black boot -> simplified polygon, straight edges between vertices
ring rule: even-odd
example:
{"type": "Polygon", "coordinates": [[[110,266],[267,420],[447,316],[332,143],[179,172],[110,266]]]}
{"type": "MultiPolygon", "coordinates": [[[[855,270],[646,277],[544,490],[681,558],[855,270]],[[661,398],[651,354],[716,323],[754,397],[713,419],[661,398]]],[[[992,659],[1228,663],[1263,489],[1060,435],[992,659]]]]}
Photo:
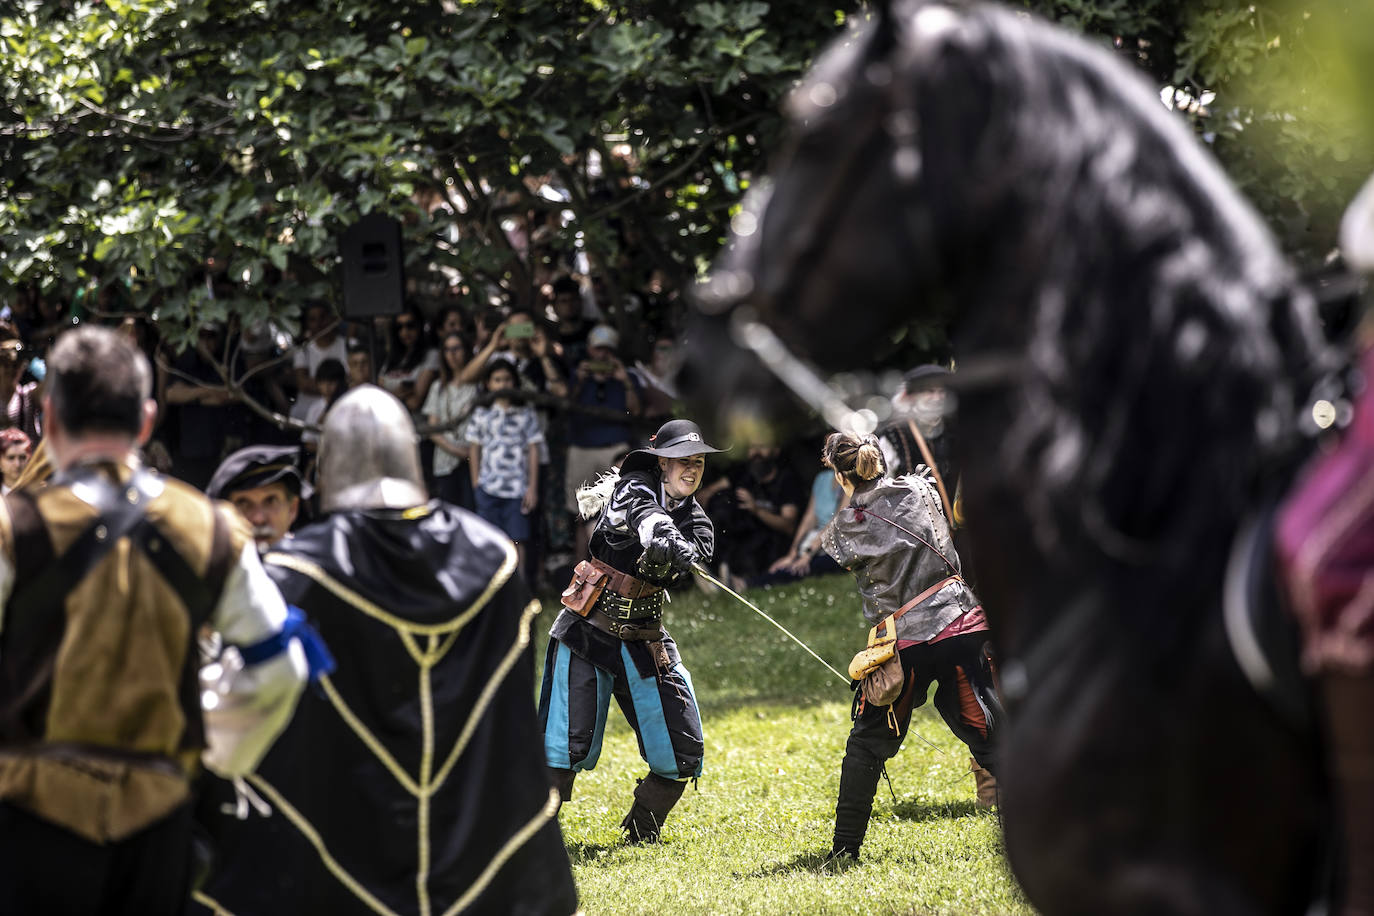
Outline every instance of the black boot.
{"type": "Polygon", "coordinates": [[[635,800],[630,811],[620,825],[628,831],[627,841],[631,843],[656,843],[659,839],[661,826],[685,789],[685,782],[668,779],[652,773],[639,782],[634,793],[635,800]]]}
{"type": "Polygon", "coordinates": [[[560,798],[559,808],[571,799],[573,785],[576,775],[576,771],[562,768],[547,767],[551,785],[558,790],[560,798]]]}
{"type": "Polygon", "coordinates": [[[882,766],[870,752],[856,749],[851,739],[842,763],[841,778],[836,810],[836,821],[831,858],[848,854],[857,860],[866,831],[882,766]]]}

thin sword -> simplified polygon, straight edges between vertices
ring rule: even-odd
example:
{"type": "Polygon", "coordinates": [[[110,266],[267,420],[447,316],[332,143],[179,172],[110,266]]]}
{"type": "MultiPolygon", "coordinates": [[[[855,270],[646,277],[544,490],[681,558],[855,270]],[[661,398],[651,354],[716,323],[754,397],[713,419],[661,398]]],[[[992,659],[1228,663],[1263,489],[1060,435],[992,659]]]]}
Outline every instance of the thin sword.
{"type": "Polygon", "coordinates": [[[838,671],[802,641],[773,618],[718,579],[713,576],[704,568],[698,564],[692,564],[692,571],[710,583],[722,589],[769,622],[787,636],[839,678],[847,685],[851,682],[850,678],[838,671]]]}
{"type": "MultiPolygon", "coordinates": [[[[694,563],[691,567],[692,571],[710,583],[722,589],[769,622],[792,640],[834,674],[847,685],[851,684],[851,679],[838,671],[798,638],[769,615],[708,572],[704,567],[694,563]]],[[[914,735],[941,754],[946,753],[943,749],[908,726],[908,734],[914,735]]],[[[889,778],[888,783],[891,792],[891,782],[889,778]]]]}

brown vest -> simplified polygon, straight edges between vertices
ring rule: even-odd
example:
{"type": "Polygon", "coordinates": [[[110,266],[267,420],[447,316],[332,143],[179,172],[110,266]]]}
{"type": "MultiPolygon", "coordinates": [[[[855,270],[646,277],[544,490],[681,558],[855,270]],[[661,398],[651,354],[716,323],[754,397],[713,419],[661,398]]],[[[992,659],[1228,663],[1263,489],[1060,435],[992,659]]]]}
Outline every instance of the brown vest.
{"type": "Polygon", "coordinates": [[[112,486],[102,491],[144,506],[129,532],[100,547],[88,569],[51,591],[51,572],[99,540],[114,512],[103,513],[80,496],[91,493],[60,478],[42,489],[8,493],[0,510],[0,546],[17,570],[0,637],[0,797],[96,842],[121,839],[161,818],[185,800],[203,741],[197,674],[196,631],[217,604],[229,569],[251,535],[231,509],[174,480],[142,472],[146,497],[135,488],[131,468],[107,463],[88,470],[112,486]],[[21,604],[25,619],[11,619],[21,604]],[[53,596],[33,602],[34,593],[53,596]]]}

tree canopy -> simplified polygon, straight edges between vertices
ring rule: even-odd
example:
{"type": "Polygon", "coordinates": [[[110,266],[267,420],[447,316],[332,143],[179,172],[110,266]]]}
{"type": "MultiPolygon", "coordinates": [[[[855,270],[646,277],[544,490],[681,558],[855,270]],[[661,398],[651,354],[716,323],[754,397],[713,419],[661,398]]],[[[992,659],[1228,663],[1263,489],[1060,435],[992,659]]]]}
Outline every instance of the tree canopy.
{"type": "Polygon", "coordinates": [[[1167,102],[1182,110],[1234,180],[1270,223],[1285,248],[1307,266],[1315,266],[1333,249],[1340,217],[1358,187],[1374,170],[1374,6],[1358,0],[1148,0],[1126,3],[1110,0],[1025,0],[1024,5],[1066,26],[1108,38],[1165,89],[1167,102]]]}
{"type": "MultiPolygon", "coordinates": [[[[723,240],[731,214],[778,139],[781,99],[854,11],[800,0],[581,0],[19,0],[0,16],[0,291],[36,284],[53,296],[106,287],[135,310],[152,313],[173,341],[187,341],[196,322],[227,317],[294,319],[305,301],[337,298],[337,237],[360,216],[380,211],[404,221],[409,274],[422,294],[482,304],[495,294],[522,305],[554,274],[579,263],[603,282],[612,308],[628,290],[673,296],[702,271],[723,240]]],[[[1340,210],[1373,165],[1374,109],[1363,90],[1374,83],[1374,12],[1357,0],[1196,0],[1020,0],[1023,6],[1111,43],[1146,69],[1188,116],[1292,251],[1316,259],[1330,249],[1340,210]]]]}
{"type": "Polygon", "coordinates": [[[422,288],[457,281],[476,300],[498,291],[516,303],[530,302],[536,282],[577,246],[614,293],[633,288],[678,289],[712,254],[749,174],[776,140],[778,100],[845,17],[821,4],[740,3],[303,0],[28,0],[0,22],[5,147],[0,234],[8,239],[0,271],[8,285],[34,280],[57,289],[112,283],[126,288],[135,309],[156,309],[165,327],[196,320],[291,314],[307,299],[329,297],[339,232],[364,214],[383,211],[405,221],[410,272],[422,288]],[[213,299],[204,278],[207,258],[226,281],[213,299]]]}

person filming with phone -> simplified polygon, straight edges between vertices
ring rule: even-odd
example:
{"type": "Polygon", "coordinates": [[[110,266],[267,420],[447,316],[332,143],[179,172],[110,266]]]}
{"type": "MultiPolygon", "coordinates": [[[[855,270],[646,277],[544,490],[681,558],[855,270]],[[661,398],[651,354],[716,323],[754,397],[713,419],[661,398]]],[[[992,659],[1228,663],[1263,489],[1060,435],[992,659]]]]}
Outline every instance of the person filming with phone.
{"type": "Polygon", "coordinates": [[[494,358],[504,358],[516,367],[518,387],[562,397],[568,396],[565,366],[559,361],[545,329],[528,311],[514,311],[496,328],[486,344],[476,356],[478,364],[484,366],[494,358]]]}
{"type": "MultiPolygon", "coordinates": [[[[598,324],[589,332],[587,340],[587,357],[578,363],[573,376],[570,398],[575,406],[569,415],[567,460],[565,481],[567,505],[577,506],[577,489],[594,483],[599,475],[609,469],[615,459],[631,450],[632,419],[640,414],[642,408],[641,391],[615,352],[619,342],[619,333],[609,325],[598,324]],[[619,412],[623,419],[577,412],[579,406],[606,409],[619,412]]],[[[575,547],[577,561],[586,558],[591,529],[591,523],[577,525],[575,547]]]]}

